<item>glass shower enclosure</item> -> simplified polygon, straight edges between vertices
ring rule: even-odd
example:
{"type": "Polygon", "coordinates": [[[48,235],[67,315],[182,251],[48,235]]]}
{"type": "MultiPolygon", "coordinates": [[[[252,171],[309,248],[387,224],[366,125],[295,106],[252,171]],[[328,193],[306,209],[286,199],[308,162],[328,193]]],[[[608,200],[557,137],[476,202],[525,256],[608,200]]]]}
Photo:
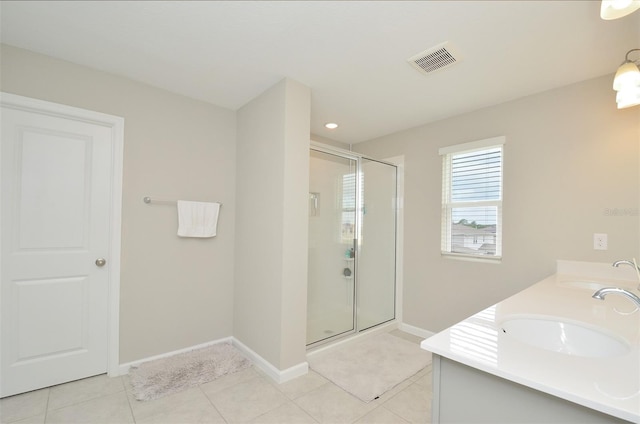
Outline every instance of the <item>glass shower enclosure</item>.
{"type": "Polygon", "coordinates": [[[357,155],[351,152],[313,145],[310,152],[309,238],[307,345],[312,347],[338,337],[356,333],[395,319],[397,190],[397,167],[391,164],[357,155]]]}

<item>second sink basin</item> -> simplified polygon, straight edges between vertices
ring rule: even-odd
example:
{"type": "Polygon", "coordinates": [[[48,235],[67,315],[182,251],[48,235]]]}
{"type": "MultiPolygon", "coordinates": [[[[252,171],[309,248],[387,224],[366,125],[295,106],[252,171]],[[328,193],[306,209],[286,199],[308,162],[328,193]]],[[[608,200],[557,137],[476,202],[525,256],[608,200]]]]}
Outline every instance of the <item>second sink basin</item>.
{"type": "Polygon", "coordinates": [[[559,283],[559,286],[564,287],[576,288],[589,290],[591,291],[595,291],[599,289],[612,286],[612,284],[606,284],[597,282],[587,281],[565,281],[559,283]]]}
{"type": "Polygon", "coordinates": [[[630,345],[623,340],[602,330],[558,319],[543,317],[516,317],[505,320],[501,325],[501,332],[523,343],[539,348],[569,355],[588,357],[610,357],[623,355],[630,351],[630,345]]]}

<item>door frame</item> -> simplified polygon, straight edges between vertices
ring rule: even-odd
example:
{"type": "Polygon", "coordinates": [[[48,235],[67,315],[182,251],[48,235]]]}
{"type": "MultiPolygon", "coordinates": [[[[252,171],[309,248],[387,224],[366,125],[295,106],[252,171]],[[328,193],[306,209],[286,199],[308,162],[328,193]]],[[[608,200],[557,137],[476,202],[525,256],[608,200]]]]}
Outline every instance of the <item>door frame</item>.
{"type": "MultiPolygon", "coordinates": [[[[124,118],[116,116],[37,99],[4,92],[0,92],[0,104],[4,107],[62,118],[85,122],[106,127],[111,129],[111,141],[112,145],[110,170],[111,174],[110,213],[110,222],[108,256],[110,265],[108,279],[108,299],[107,362],[106,367],[107,373],[110,377],[119,376],[119,326],[121,247],[122,178],[123,168],[124,118]]],[[[2,265],[0,256],[0,269],[2,265]]]]}

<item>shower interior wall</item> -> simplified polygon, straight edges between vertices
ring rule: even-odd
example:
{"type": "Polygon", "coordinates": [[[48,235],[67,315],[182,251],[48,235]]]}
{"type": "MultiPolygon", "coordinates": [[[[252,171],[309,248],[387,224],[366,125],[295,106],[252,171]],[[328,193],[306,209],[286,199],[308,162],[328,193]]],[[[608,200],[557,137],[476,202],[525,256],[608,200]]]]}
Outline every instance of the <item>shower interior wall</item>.
{"type": "Polygon", "coordinates": [[[345,332],[353,329],[353,279],[345,278],[342,274],[342,270],[349,265],[344,254],[352,245],[340,243],[341,198],[340,194],[343,174],[355,166],[349,159],[316,152],[311,150],[309,191],[318,195],[316,208],[313,216],[309,217],[308,295],[307,336],[307,344],[333,334],[345,332]]]}

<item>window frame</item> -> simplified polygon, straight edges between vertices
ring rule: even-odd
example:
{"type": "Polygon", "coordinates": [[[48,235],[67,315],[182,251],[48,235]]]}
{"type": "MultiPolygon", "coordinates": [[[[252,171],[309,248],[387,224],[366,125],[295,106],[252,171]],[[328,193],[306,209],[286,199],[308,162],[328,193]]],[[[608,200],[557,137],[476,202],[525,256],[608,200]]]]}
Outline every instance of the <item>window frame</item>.
{"type": "Polygon", "coordinates": [[[505,135],[491,138],[439,148],[439,153],[442,157],[442,181],[441,226],[441,256],[491,262],[500,262],[503,256],[502,245],[502,212],[504,196],[504,146],[506,142],[505,135]],[[492,149],[500,148],[500,171],[499,194],[499,200],[451,201],[452,188],[452,159],[454,155],[463,154],[492,149]],[[452,233],[453,209],[465,207],[496,207],[496,251],[494,255],[453,252],[452,247],[453,234],[452,233]]]}

